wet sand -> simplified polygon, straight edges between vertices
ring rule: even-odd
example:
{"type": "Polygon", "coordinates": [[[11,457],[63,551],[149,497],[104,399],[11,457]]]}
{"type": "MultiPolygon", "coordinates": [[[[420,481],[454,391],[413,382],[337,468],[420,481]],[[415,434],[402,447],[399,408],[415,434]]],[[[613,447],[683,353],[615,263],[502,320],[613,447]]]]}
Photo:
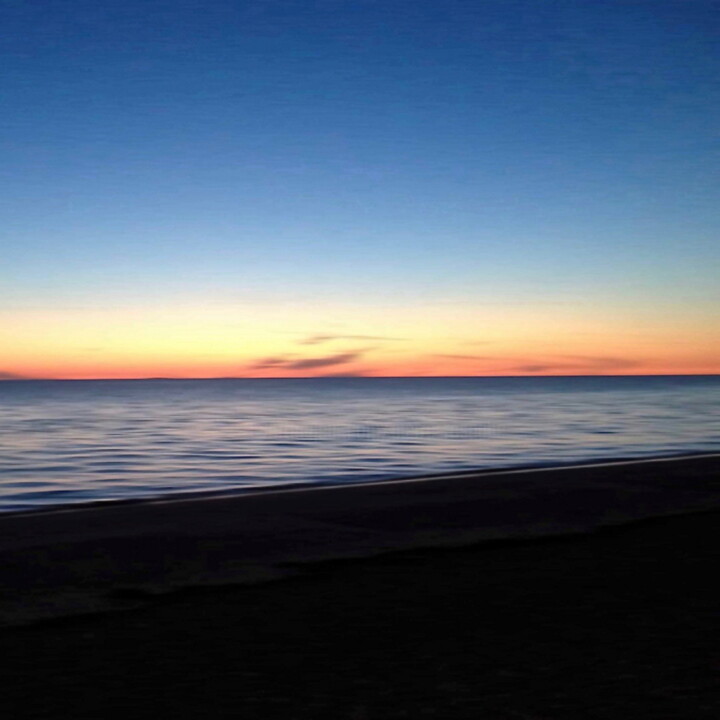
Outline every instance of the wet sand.
{"type": "Polygon", "coordinates": [[[355,557],[366,557],[399,550],[462,545],[499,539],[532,538],[592,532],[598,528],[659,516],[720,507],[720,454],[689,458],[610,463],[554,469],[475,473],[384,483],[291,489],[229,496],[177,498],[155,502],[78,507],[52,512],[0,515],[1,625],[17,625],[46,619],[126,607],[131,598],[166,593],[187,587],[253,584],[298,573],[298,564],[355,557]]]}
{"type": "Polygon", "coordinates": [[[27,625],[3,630],[4,686],[0,709],[13,718],[216,717],[299,719],[468,718],[553,720],[564,718],[714,718],[718,716],[718,602],[712,583],[717,568],[718,457],[488,476],[323,491],[261,494],[254,497],[79,510],[0,519],[0,549],[6,590],[0,603],[8,621],[27,625]],[[127,611],[72,618],[69,613],[93,609],[127,611]],[[276,578],[279,582],[211,587],[276,578]],[[39,617],[67,617],[37,624],[39,617]]]}

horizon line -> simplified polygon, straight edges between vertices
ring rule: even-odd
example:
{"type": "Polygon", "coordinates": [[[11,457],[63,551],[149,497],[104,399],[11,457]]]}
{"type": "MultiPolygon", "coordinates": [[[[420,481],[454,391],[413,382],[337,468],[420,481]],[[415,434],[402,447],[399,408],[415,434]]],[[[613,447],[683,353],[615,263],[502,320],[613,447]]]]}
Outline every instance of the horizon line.
{"type": "Polygon", "coordinates": [[[248,380],[341,380],[352,379],[356,380],[391,379],[504,379],[545,378],[588,378],[592,377],[605,378],[636,377],[720,377],[719,371],[711,373],[641,373],[607,374],[600,373],[586,374],[482,375],[369,375],[285,376],[257,377],[247,376],[227,376],[207,377],[185,376],[180,377],[160,376],[118,378],[114,377],[82,378],[47,377],[0,377],[0,383],[25,382],[80,382],[187,381],[248,380]]]}

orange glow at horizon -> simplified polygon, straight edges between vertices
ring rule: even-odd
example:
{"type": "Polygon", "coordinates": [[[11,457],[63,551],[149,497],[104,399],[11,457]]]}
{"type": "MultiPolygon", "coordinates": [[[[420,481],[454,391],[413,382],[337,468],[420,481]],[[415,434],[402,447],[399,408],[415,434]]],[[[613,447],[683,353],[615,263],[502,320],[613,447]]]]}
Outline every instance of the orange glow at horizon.
{"type": "Polygon", "coordinates": [[[620,358],[614,356],[562,353],[512,355],[502,354],[494,356],[489,353],[481,358],[469,356],[445,357],[450,354],[406,353],[390,356],[377,352],[353,361],[333,363],[333,358],[353,353],[331,353],[302,356],[299,361],[294,353],[288,362],[329,363],[316,367],[297,367],[281,366],[255,367],[256,357],[231,361],[224,360],[159,357],[123,357],[42,359],[36,358],[5,366],[0,376],[46,379],[107,379],[243,377],[252,378],[282,378],[342,376],[513,376],[689,374],[715,374],[720,372],[720,365],[714,358],[686,352],[663,360],[620,358]]]}
{"type": "Polygon", "coordinates": [[[95,379],[166,377],[316,377],[334,375],[400,376],[486,376],[685,374],[714,374],[720,372],[720,334],[707,332],[708,323],[700,316],[693,324],[686,319],[629,313],[623,322],[601,312],[573,309],[460,307],[456,306],[399,307],[340,307],[331,313],[319,306],[252,306],[248,307],[185,308],[136,308],[116,310],[0,312],[0,346],[4,347],[0,378],[95,379]]]}

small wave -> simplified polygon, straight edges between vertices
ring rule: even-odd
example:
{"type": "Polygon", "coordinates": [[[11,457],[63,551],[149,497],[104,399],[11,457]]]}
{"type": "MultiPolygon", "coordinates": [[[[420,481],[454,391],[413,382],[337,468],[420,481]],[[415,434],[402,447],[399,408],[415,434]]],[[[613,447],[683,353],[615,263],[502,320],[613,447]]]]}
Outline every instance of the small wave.
{"type": "Polygon", "coordinates": [[[47,474],[75,472],[82,472],[82,466],[74,465],[16,465],[3,468],[0,472],[3,474],[24,474],[43,473],[47,474]]]}
{"type": "Polygon", "coordinates": [[[567,463],[617,457],[645,457],[676,453],[720,451],[720,380],[653,379],[649,381],[596,378],[589,382],[557,379],[508,379],[492,384],[481,379],[374,382],[327,384],[311,382],[222,384],[192,381],[181,384],[79,383],[33,393],[31,384],[11,389],[12,399],[0,404],[0,457],[5,458],[0,473],[0,503],[30,502],[49,505],[87,499],[120,499],[194,490],[316,483],[342,483],[459,470],[567,463]]]}

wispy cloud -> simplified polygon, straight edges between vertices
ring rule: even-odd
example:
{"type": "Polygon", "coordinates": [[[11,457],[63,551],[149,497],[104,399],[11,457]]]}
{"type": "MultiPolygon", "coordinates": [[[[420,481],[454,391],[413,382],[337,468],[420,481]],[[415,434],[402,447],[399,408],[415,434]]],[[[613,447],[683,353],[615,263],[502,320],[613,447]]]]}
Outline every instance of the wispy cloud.
{"type": "Polygon", "coordinates": [[[368,350],[364,349],[350,352],[345,352],[307,358],[298,358],[291,355],[275,356],[263,358],[250,365],[251,369],[266,369],[305,370],[336,366],[351,363],[361,358],[368,350]]]}
{"type": "Polygon", "coordinates": [[[498,359],[492,356],[482,355],[460,354],[444,354],[438,353],[433,355],[433,357],[451,359],[474,361],[480,361],[493,360],[498,359]]]}
{"type": "Polygon", "coordinates": [[[261,369],[284,366],[288,361],[287,356],[277,356],[275,357],[270,357],[262,358],[251,364],[251,369],[261,369]]]}
{"type": "Polygon", "coordinates": [[[514,367],[513,370],[520,372],[527,373],[538,373],[545,372],[549,370],[558,369],[558,365],[538,364],[525,364],[514,367]]]}
{"type": "Polygon", "coordinates": [[[624,369],[638,366],[642,363],[638,360],[628,358],[624,358],[601,356],[563,356],[573,361],[588,365],[594,365],[602,367],[611,367],[615,369],[624,369]]]}
{"type": "Polygon", "coordinates": [[[545,359],[538,361],[525,363],[512,368],[519,372],[535,373],[571,371],[584,371],[594,373],[601,373],[632,369],[644,364],[636,359],[600,356],[560,356],[556,359],[545,359]]]}
{"type": "Polygon", "coordinates": [[[23,375],[10,372],[0,371],[0,381],[11,380],[23,380],[32,379],[28,377],[23,375]]]}
{"type": "Polygon", "coordinates": [[[439,353],[430,356],[434,358],[464,361],[470,363],[490,363],[494,366],[499,364],[506,365],[509,370],[520,373],[543,373],[556,374],[565,372],[570,373],[585,372],[589,374],[609,374],[620,371],[628,370],[647,364],[640,360],[622,357],[566,355],[524,358],[501,356],[462,354],[439,353]]]}
{"type": "Polygon", "coordinates": [[[359,340],[382,341],[401,341],[407,339],[401,337],[366,335],[340,334],[312,334],[298,341],[299,344],[306,345],[315,345],[340,340],[359,340]]]}
{"type": "Polygon", "coordinates": [[[310,369],[345,364],[353,361],[362,356],[363,352],[346,352],[320,357],[303,359],[290,362],[285,365],[288,369],[310,369]]]}

